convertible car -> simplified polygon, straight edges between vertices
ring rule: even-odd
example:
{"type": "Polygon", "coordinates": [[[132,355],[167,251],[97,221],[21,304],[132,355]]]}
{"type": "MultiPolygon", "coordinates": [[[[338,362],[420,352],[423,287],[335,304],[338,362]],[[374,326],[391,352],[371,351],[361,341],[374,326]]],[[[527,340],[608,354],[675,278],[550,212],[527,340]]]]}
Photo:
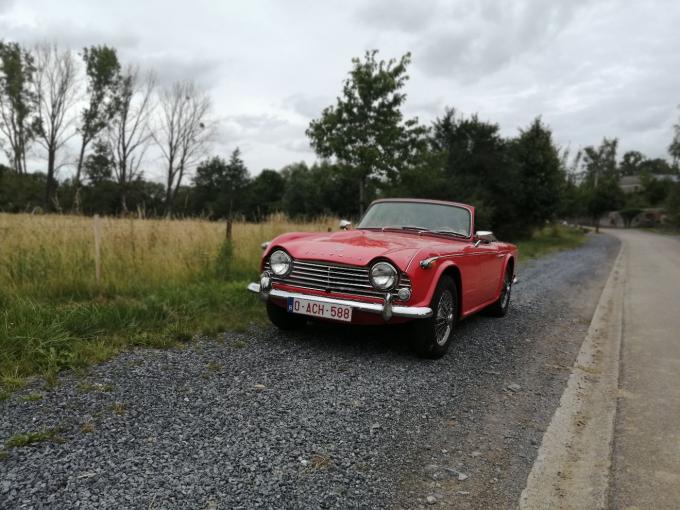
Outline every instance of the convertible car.
{"type": "Polygon", "coordinates": [[[414,199],[385,199],[373,202],[356,228],[347,221],[342,221],[338,233],[286,233],[263,245],[260,282],[247,285],[249,290],[259,294],[266,303],[268,317],[274,325],[285,330],[300,328],[310,319],[360,324],[409,323],[417,350],[423,357],[438,358],[447,352],[457,321],[483,309],[495,316],[504,316],[507,312],[515,276],[517,249],[514,245],[497,241],[491,232],[475,230],[475,207],[452,202],[414,199]]]}

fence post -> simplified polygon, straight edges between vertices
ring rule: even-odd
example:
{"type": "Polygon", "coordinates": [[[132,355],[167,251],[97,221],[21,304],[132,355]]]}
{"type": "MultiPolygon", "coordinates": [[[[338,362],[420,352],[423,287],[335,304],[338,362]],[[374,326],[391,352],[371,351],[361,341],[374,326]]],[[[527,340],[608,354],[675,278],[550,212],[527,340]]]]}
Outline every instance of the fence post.
{"type": "Polygon", "coordinates": [[[226,237],[227,241],[232,241],[232,219],[230,218],[227,219],[226,232],[226,237]]]}
{"type": "Polygon", "coordinates": [[[101,253],[100,247],[101,241],[101,237],[100,218],[98,214],[94,214],[94,219],[93,225],[94,231],[94,246],[95,268],[95,273],[96,283],[99,287],[101,280],[101,253]]]}

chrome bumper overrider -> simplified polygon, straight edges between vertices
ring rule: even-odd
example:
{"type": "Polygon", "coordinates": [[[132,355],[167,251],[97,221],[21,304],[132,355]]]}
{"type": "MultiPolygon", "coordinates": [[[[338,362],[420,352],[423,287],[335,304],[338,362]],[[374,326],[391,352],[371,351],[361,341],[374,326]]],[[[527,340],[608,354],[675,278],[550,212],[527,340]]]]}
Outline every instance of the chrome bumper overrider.
{"type": "Polygon", "coordinates": [[[385,320],[389,320],[392,316],[399,317],[404,317],[417,319],[430,317],[432,314],[432,309],[428,307],[395,306],[391,302],[387,301],[384,303],[371,303],[349,300],[285,291],[273,288],[267,292],[261,292],[261,285],[254,282],[247,286],[247,290],[261,295],[265,300],[271,297],[283,299],[293,298],[297,298],[325,304],[350,306],[356,310],[364,312],[382,315],[385,320]]]}

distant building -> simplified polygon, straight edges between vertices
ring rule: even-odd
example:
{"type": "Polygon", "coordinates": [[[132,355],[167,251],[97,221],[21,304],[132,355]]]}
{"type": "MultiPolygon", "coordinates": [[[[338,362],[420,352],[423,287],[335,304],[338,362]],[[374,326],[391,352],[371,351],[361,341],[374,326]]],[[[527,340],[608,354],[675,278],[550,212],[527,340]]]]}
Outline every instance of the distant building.
{"type": "MultiPolygon", "coordinates": [[[[640,175],[634,175],[630,176],[622,176],[619,181],[619,186],[625,194],[642,191],[643,187],[640,175]]],[[[680,182],[680,176],[671,174],[650,174],[652,179],[673,182],[680,182]]]]}

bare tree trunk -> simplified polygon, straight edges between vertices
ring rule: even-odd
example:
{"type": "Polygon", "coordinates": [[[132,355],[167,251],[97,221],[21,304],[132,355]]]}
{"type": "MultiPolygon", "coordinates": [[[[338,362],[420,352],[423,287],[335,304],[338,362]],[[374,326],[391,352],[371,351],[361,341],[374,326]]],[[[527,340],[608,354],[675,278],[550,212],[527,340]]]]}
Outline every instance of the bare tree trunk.
{"type": "Polygon", "coordinates": [[[45,199],[45,211],[52,211],[54,208],[55,178],[54,179],[55,168],[55,150],[48,150],[48,160],[47,177],[45,199]]]}
{"type": "Polygon", "coordinates": [[[365,176],[361,176],[359,183],[359,212],[360,216],[363,216],[365,208],[366,180],[365,176]]]}
{"type": "Polygon", "coordinates": [[[74,213],[79,214],[80,212],[80,202],[81,180],[82,170],[87,142],[83,140],[80,151],[76,170],[75,181],[75,187],[74,198],[73,202],[72,207],[74,213]]]}

